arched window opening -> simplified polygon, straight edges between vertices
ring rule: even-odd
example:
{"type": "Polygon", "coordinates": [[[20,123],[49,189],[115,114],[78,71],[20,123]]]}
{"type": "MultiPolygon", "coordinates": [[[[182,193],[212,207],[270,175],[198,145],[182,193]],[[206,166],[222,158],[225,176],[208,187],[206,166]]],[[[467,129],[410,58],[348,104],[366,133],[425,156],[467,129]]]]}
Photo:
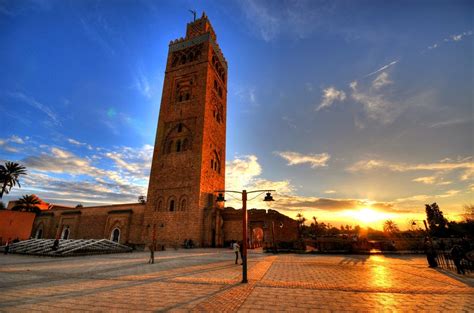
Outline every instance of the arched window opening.
{"type": "Polygon", "coordinates": [[[178,140],[176,144],[176,152],[180,152],[181,150],[181,140],[178,140]]]}
{"type": "Polygon", "coordinates": [[[188,148],[188,140],[189,139],[185,138],[182,143],[182,151],[186,151],[188,148]]]}
{"type": "Polygon", "coordinates": [[[169,141],[166,151],[166,153],[171,153],[173,145],[173,141],[171,141],[173,140],[169,141]]]}
{"type": "Polygon", "coordinates": [[[171,200],[169,206],[169,211],[172,212],[175,210],[175,201],[173,200],[171,200]]]}
{"type": "Polygon", "coordinates": [[[178,126],[177,132],[182,132],[182,123],[179,123],[178,126]]]}
{"type": "Polygon", "coordinates": [[[179,99],[178,102],[182,102],[183,100],[183,95],[179,95],[179,99]]]}
{"type": "Polygon", "coordinates": [[[111,235],[110,240],[115,242],[119,243],[120,239],[120,229],[116,227],[116,229],[115,227],[111,233],[111,235]]]}
{"type": "Polygon", "coordinates": [[[35,237],[37,239],[42,239],[43,237],[43,228],[42,226],[38,228],[36,232],[35,237]]]}
{"type": "Polygon", "coordinates": [[[187,205],[186,200],[187,199],[182,199],[181,202],[180,209],[181,211],[185,211],[186,209],[186,203],[187,205]]]}
{"type": "Polygon", "coordinates": [[[162,200],[159,200],[158,203],[157,207],[157,211],[161,211],[162,209],[162,200]]]}
{"type": "Polygon", "coordinates": [[[185,98],[185,99],[187,102],[190,98],[190,94],[188,93],[186,93],[185,98]]]}
{"type": "Polygon", "coordinates": [[[186,62],[186,57],[184,54],[181,58],[181,64],[185,64],[186,62]]]}
{"type": "Polygon", "coordinates": [[[69,226],[67,226],[63,229],[61,238],[64,239],[69,239],[70,232],[69,227],[69,226]]]}

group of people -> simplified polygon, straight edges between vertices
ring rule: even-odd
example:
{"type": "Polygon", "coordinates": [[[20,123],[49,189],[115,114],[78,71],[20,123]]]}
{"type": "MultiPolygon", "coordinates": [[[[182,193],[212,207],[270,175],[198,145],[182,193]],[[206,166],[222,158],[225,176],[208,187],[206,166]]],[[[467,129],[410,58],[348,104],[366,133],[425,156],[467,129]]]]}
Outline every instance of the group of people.
{"type": "Polygon", "coordinates": [[[448,246],[442,239],[438,241],[436,245],[431,238],[425,236],[424,244],[424,248],[428,263],[429,267],[434,268],[438,267],[438,254],[437,250],[442,253],[448,256],[453,262],[456,268],[457,274],[465,274],[466,272],[463,265],[462,260],[465,259],[470,262],[473,262],[467,256],[472,249],[472,248],[468,239],[464,238],[459,242],[451,242],[448,246]]]}

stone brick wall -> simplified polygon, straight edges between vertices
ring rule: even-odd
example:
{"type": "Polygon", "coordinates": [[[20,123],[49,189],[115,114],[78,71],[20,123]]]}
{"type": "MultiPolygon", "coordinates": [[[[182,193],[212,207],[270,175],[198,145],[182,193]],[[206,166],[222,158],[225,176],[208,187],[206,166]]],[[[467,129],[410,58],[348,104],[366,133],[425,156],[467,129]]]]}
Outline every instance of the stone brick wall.
{"type": "Polygon", "coordinates": [[[145,204],[133,203],[131,204],[123,204],[100,206],[77,208],[54,208],[42,213],[36,217],[31,234],[34,238],[38,233],[38,230],[42,228],[43,238],[59,238],[65,229],[69,228],[69,239],[111,239],[111,233],[117,227],[120,231],[120,243],[132,245],[142,245],[143,243],[141,236],[143,225],[143,220],[145,204]]]}

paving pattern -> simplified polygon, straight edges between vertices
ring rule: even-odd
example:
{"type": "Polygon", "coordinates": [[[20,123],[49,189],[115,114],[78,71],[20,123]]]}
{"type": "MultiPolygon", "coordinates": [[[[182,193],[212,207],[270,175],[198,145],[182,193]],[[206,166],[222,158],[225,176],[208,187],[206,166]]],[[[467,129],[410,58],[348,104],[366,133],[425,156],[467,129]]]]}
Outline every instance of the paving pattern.
{"type": "Polygon", "coordinates": [[[155,264],[146,264],[148,253],[136,253],[64,258],[55,258],[12,255],[0,255],[0,312],[45,311],[50,312],[93,311],[109,311],[234,312],[290,311],[295,312],[404,312],[408,311],[437,312],[474,312],[474,278],[428,268],[423,256],[360,256],[294,255],[289,254],[273,255],[254,251],[249,254],[249,284],[240,284],[242,267],[233,263],[234,252],[226,249],[193,249],[158,252],[155,264]]]}

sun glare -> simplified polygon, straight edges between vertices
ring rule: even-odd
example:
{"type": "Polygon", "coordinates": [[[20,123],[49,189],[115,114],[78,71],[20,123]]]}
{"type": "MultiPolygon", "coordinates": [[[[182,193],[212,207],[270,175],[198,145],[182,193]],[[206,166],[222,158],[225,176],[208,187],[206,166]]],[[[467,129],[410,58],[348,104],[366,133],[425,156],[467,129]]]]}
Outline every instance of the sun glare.
{"type": "Polygon", "coordinates": [[[346,211],[344,215],[351,218],[364,225],[365,226],[371,226],[371,224],[377,224],[390,218],[389,214],[372,209],[368,208],[359,208],[361,209],[349,210],[351,211],[346,211]]]}

